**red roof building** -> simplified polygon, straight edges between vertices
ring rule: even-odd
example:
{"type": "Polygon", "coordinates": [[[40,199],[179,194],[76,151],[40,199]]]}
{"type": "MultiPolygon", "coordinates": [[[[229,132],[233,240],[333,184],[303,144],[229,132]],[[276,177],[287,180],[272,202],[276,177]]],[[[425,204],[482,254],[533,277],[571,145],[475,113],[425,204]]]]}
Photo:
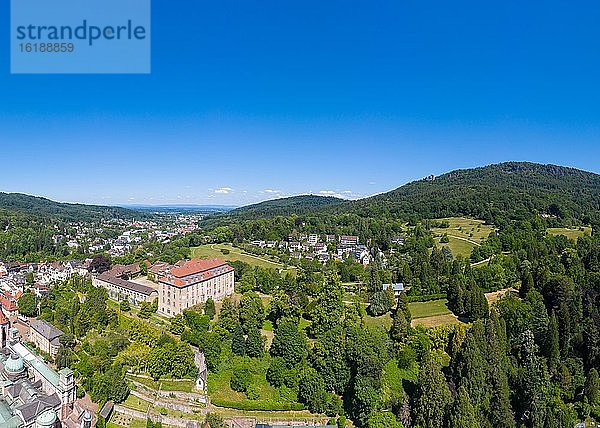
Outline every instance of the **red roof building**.
{"type": "Polygon", "coordinates": [[[158,311],[167,316],[173,316],[188,308],[205,302],[209,298],[217,300],[234,293],[234,269],[221,259],[193,259],[174,266],[167,270],[165,274],[159,278],[159,306],[158,311]]]}

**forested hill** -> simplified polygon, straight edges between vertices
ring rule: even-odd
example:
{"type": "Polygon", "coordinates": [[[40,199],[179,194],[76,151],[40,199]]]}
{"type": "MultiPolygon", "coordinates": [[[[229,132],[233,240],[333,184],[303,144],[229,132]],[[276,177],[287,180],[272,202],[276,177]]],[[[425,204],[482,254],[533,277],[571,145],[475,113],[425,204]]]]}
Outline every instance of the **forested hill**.
{"type": "Polygon", "coordinates": [[[33,215],[39,218],[48,218],[66,221],[87,221],[111,218],[119,218],[126,219],[151,217],[151,214],[118,207],[88,205],[78,204],[59,203],[45,198],[16,193],[4,193],[0,192],[0,210],[33,215]]]}
{"type": "Polygon", "coordinates": [[[412,182],[386,193],[355,201],[341,201],[335,198],[327,199],[311,196],[275,200],[235,210],[222,217],[213,217],[213,223],[262,218],[293,214],[306,215],[357,214],[362,217],[391,217],[403,219],[441,218],[455,216],[467,216],[481,219],[497,224],[509,219],[525,218],[534,215],[547,215],[559,219],[575,219],[586,222],[598,222],[600,206],[600,175],[566,167],[523,162],[509,162],[484,167],[457,170],[438,176],[412,182]]]}
{"type": "Polygon", "coordinates": [[[600,210],[600,175],[566,167],[517,162],[510,162],[490,166],[453,171],[440,176],[413,182],[386,193],[365,199],[348,203],[341,207],[366,216],[379,214],[383,212],[391,212],[404,216],[415,216],[423,218],[437,218],[462,215],[474,217],[494,222],[507,218],[521,218],[533,214],[545,214],[562,218],[573,218],[582,219],[600,210]]]}
{"type": "Polygon", "coordinates": [[[238,219],[249,219],[267,217],[272,217],[281,215],[285,216],[293,214],[305,214],[326,206],[333,206],[341,204],[345,200],[333,197],[310,195],[297,196],[266,201],[260,203],[239,208],[222,215],[222,217],[228,217],[238,219]]]}

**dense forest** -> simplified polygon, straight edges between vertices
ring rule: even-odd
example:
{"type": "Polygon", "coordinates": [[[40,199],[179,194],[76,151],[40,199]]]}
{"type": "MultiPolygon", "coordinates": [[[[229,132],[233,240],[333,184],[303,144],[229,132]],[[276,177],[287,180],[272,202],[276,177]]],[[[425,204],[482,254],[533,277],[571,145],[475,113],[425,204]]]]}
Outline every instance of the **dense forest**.
{"type": "Polygon", "coordinates": [[[113,206],[100,206],[79,204],[59,203],[45,198],[15,193],[4,193],[0,192],[0,209],[10,212],[15,212],[33,215],[40,218],[73,222],[86,222],[113,218],[128,219],[150,218],[151,214],[113,206]]]}
{"type": "Polygon", "coordinates": [[[432,249],[428,230],[416,228],[397,262],[406,262],[399,275],[416,289],[396,300],[380,287],[389,271],[376,263],[364,272],[362,293],[369,305],[349,304],[340,280],[345,273],[340,263],[305,265],[297,277],[235,262],[238,293],[243,293],[239,302],[226,299],[217,317],[211,308],[206,319],[188,314],[173,319],[172,331],[203,350],[218,392],[227,387],[248,397],[239,404],[215,396],[214,403],[246,409],[296,410],[298,403],[315,413],[325,413],[333,419],[350,417],[357,427],[377,428],[390,427],[450,428],[481,427],[523,427],[534,428],[573,427],[577,421],[590,416],[600,419],[600,239],[597,233],[574,240],[546,234],[543,222],[517,221],[486,243],[496,257],[481,268],[441,250],[432,249]],[[437,292],[447,296],[452,309],[464,322],[432,328],[412,327],[408,303],[414,292],[437,292]],[[490,306],[483,292],[509,286],[517,288],[490,306]],[[260,332],[264,322],[272,323],[275,335],[268,349],[260,332]],[[276,399],[265,403],[260,395],[265,382],[277,390],[276,399]],[[372,323],[372,319],[391,312],[391,327],[372,323]],[[257,293],[267,293],[273,297],[265,307],[257,293]]]}
{"type": "Polygon", "coordinates": [[[588,223],[599,221],[600,199],[600,175],[565,167],[521,162],[510,162],[483,167],[456,171],[410,183],[386,193],[355,201],[324,203],[315,203],[317,196],[290,198],[249,206],[207,219],[205,224],[212,226],[253,219],[297,215],[301,217],[307,215],[322,217],[334,215],[353,214],[361,218],[427,219],[457,216],[467,216],[482,219],[491,224],[502,225],[508,220],[528,218],[532,215],[543,215],[561,225],[572,221],[588,223]]]}

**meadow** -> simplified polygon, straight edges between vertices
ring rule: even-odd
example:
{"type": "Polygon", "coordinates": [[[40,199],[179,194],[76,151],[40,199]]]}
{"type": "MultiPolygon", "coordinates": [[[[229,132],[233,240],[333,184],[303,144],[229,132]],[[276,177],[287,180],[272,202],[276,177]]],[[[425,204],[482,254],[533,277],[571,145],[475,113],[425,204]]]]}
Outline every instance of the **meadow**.
{"type": "Polygon", "coordinates": [[[439,221],[447,220],[450,226],[446,228],[432,228],[436,243],[439,247],[448,246],[454,255],[460,255],[469,257],[473,248],[483,242],[495,228],[491,225],[487,225],[481,220],[458,217],[440,219],[439,221]],[[440,242],[444,235],[447,235],[449,242],[445,243],[440,242]]]}
{"type": "Polygon", "coordinates": [[[194,258],[219,258],[225,261],[241,261],[254,266],[259,266],[265,268],[274,268],[282,270],[294,271],[295,267],[287,267],[277,261],[268,259],[267,257],[257,256],[243,252],[244,251],[230,244],[208,244],[191,248],[191,256],[194,258]]]}

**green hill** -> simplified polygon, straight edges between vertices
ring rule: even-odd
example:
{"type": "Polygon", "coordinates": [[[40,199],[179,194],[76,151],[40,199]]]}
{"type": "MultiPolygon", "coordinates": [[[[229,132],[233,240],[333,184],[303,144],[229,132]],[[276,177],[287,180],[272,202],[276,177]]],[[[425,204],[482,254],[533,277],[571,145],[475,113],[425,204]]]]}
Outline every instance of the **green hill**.
{"type": "Polygon", "coordinates": [[[0,192],[0,209],[7,211],[33,215],[39,218],[48,218],[57,219],[65,221],[84,221],[97,220],[103,218],[120,218],[124,219],[141,218],[146,218],[151,216],[151,214],[118,207],[77,204],[60,203],[45,198],[16,193],[4,193],[0,192]]]}
{"type": "Polygon", "coordinates": [[[544,215],[561,219],[572,218],[588,222],[591,217],[597,219],[600,208],[600,175],[567,167],[523,162],[508,162],[471,169],[460,169],[438,176],[412,182],[386,193],[355,201],[344,201],[334,198],[326,198],[315,196],[304,196],[274,200],[237,209],[223,216],[213,217],[215,224],[220,219],[228,222],[295,214],[301,215],[340,214],[352,213],[364,217],[390,216],[396,218],[441,218],[459,216],[475,217],[497,224],[505,220],[529,217],[533,215],[544,215]]]}
{"type": "Polygon", "coordinates": [[[600,210],[600,175],[566,167],[520,162],[510,162],[471,169],[456,170],[439,176],[413,182],[386,193],[357,201],[347,203],[340,207],[364,216],[376,215],[388,212],[402,217],[413,216],[424,218],[439,218],[455,216],[469,216],[494,222],[506,218],[520,218],[535,214],[581,219],[600,210]]]}
{"type": "Polygon", "coordinates": [[[305,214],[319,209],[326,206],[337,206],[345,201],[338,198],[313,195],[302,195],[297,196],[266,201],[259,203],[239,208],[222,215],[222,217],[227,217],[239,219],[247,219],[280,216],[285,216],[293,214],[305,214]]]}

